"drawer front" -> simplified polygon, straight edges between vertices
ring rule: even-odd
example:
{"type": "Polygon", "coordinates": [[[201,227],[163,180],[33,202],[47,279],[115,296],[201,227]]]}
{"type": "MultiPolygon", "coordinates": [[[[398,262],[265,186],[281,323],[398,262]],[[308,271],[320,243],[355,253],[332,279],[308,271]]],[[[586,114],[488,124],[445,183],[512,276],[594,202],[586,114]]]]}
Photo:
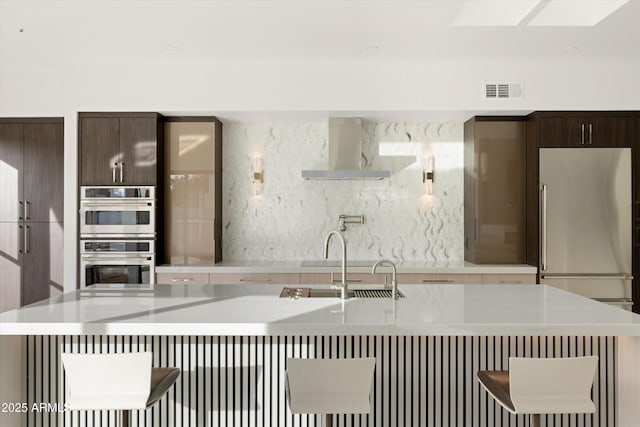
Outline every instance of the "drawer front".
{"type": "Polygon", "coordinates": [[[215,284],[299,284],[299,273],[210,273],[210,283],[215,284]]]}
{"type": "Polygon", "coordinates": [[[483,277],[483,283],[486,284],[536,284],[536,274],[484,274],[483,277]]]}
{"type": "Polygon", "coordinates": [[[156,283],[161,284],[209,284],[209,273],[157,273],[156,276],[156,283]]]}
{"type": "Polygon", "coordinates": [[[431,284],[481,284],[483,279],[481,274],[434,274],[412,273],[403,273],[398,275],[398,285],[408,284],[418,284],[422,285],[431,284]]]}
{"type": "MultiPolygon", "coordinates": [[[[381,273],[376,273],[375,275],[367,273],[351,273],[347,272],[347,282],[353,284],[380,284],[391,283],[391,274],[381,273]]],[[[300,274],[300,284],[306,284],[311,285],[315,284],[322,285],[328,285],[332,283],[341,283],[342,275],[340,272],[335,272],[332,277],[332,273],[304,273],[300,274]]]]}

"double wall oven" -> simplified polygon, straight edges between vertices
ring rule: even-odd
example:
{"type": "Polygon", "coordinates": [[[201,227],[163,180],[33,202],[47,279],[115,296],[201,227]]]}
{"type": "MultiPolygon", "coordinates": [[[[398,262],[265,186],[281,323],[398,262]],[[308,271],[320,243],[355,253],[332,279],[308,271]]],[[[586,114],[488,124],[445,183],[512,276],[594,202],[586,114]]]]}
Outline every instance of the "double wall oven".
{"type": "Polygon", "coordinates": [[[81,190],[80,205],[80,284],[81,290],[89,286],[94,290],[128,290],[141,291],[153,289],[155,272],[156,206],[156,189],[152,186],[122,186],[116,187],[94,186],[82,186],[81,190]]]}

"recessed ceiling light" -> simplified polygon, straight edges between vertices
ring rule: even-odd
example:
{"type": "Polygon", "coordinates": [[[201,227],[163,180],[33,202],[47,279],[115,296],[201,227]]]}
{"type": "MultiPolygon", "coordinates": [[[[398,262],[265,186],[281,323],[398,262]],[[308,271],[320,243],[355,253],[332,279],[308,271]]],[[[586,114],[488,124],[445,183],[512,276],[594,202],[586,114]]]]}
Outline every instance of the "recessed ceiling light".
{"type": "Polygon", "coordinates": [[[531,19],[528,25],[533,26],[594,26],[629,1],[627,0],[550,0],[536,16],[531,19]]]}
{"type": "Polygon", "coordinates": [[[454,26],[516,26],[536,7],[541,0],[521,0],[517,1],[509,0],[464,0],[453,23],[454,26]]]}
{"type": "Polygon", "coordinates": [[[367,45],[366,48],[367,51],[371,51],[371,52],[380,50],[379,49],[379,46],[375,45],[367,45]]]}
{"type": "Polygon", "coordinates": [[[175,45],[168,45],[164,48],[166,48],[166,50],[171,51],[175,51],[179,50],[179,46],[175,45]]]}

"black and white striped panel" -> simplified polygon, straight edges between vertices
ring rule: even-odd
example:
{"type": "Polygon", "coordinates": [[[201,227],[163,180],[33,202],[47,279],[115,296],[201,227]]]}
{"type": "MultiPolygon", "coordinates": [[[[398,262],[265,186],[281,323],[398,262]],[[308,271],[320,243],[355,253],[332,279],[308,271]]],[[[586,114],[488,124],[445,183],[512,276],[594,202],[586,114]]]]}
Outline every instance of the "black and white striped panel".
{"type": "MultiPolygon", "coordinates": [[[[337,417],[337,425],[347,427],[382,426],[428,426],[529,427],[528,417],[510,415],[482,390],[474,375],[479,370],[507,369],[509,356],[548,357],[599,355],[600,359],[592,393],[597,410],[595,414],[561,415],[543,417],[543,427],[611,427],[616,425],[615,403],[616,337],[432,337],[360,336],[192,337],[75,336],[55,337],[30,336],[26,341],[27,367],[27,400],[30,404],[42,402],[63,405],[64,378],[60,365],[59,352],[93,353],[153,351],[155,366],[177,366],[183,371],[176,384],[159,403],[149,410],[134,413],[132,425],[137,427],[148,426],[282,426],[320,426],[320,417],[290,414],[286,403],[283,380],[287,357],[317,358],[376,357],[371,415],[342,415],[337,417]]],[[[118,426],[115,411],[87,412],[55,412],[50,409],[39,412],[30,411],[26,426],[105,427],[118,426]]]]}

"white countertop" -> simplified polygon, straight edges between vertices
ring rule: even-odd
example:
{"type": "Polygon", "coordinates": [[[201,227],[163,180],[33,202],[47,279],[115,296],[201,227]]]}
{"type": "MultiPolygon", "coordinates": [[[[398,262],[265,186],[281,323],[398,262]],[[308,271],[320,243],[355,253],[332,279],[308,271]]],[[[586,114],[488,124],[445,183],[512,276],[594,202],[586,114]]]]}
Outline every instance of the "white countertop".
{"type": "MultiPolygon", "coordinates": [[[[161,265],[156,267],[156,273],[301,273],[336,272],[340,271],[340,260],[290,261],[265,261],[224,261],[210,265],[161,265]]],[[[398,273],[464,274],[536,274],[537,268],[533,266],[521,264],[508,264],[500,265],[488,264],[484,265],[474,264],[465,261],[449,262],[438,262],[400,261],[396,263],[398,273]]],[[[354,273],[370,273],[375,260],[348,260],[348,271],[354,273]]]]}
{"type": "Polygon", "coordinates": [[[455,285],[399,286],[406,297],[395,302],[389,299],[352,299],[344,301],[335,298],[291,299],[278,297],[282,285],[157,285],[153,296],[133,297],[81,297],[76,291],[52,299],[0,314],[0,335],[202,335],[267,335],[435,335],[494,336],[579,335],[640,336],[640,316],[632,313],[554,288],[542,285],[455,285]]]}

